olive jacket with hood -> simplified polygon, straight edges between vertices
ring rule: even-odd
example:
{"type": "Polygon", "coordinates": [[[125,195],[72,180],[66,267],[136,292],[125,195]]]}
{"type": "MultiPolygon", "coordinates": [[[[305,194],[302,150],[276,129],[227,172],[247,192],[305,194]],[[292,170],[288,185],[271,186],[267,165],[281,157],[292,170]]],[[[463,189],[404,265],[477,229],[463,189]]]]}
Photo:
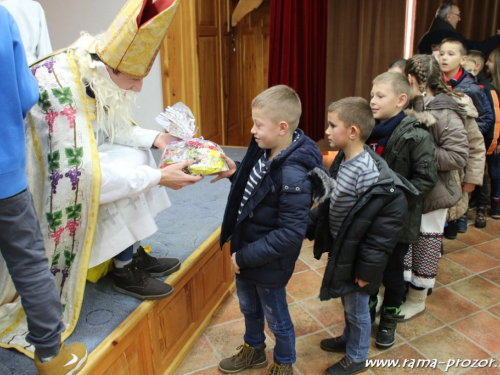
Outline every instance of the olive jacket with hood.
{"type": "Polygon", "coordinates": [[[416,188],[419,193],[417,196],[413,195],[408,197],[408,214],[404,216],[403,228],[400,233],[398,243],[410,244],[417,243],[419,237],[421,220],[423,199],[435,186],[438,178],[435,157],[435,149],[434,144],[426,126],[422,124],[415,118],[407,115],[403,119],[400,124],[396,126],[389,138],[382,154],[383,158],[391,169],[399,175],[405,178],[416,188]]]}
{"type": "MultiPolygon", "coordinates": [[[[263,176],[242,208],[242,212],[237,216],[250,173],[259,159],[265,151],[258,146],[253,136],[246,154],[241,163],[237,163],[237,169],[231,178],[232,182],[221,229],[220,246],[231,240],[231,254],[236,252],[236,262],[241,271],[236,278],[264,287],[284,287],[292,275],[304,239],[313,196],[313,185],[307,174],[316,168],[325,170],[322,163],[322,155],[314,142],[298,129],[300,137],[273,159],[267,173],[263,176]]],[[[326,190],[322,194],[328,194],[326,190]]]]}
{"type": "MultiPolygon", "coordinates": [[[[343,296],[355,292],[362,292],[372,295],[378,290],[387,261],[398,241],[398,235],[403,227],[403,219],[407,212],[407,201],[406,196],[417,196],[418,192],[412,184],[392,171],[384,160],[369,147],[365,145],[365,150],[370,153],[380,173],[378,180],[360,196],[355,204],[347,214],[340,228],[336,240],[332,237],[329,227],[329,218],[330,202],[329,198],[311,211],[307,233],[307,238],[314,241],[314,255],[318,260],[324,252],[328,253],[328,260],[320,292],[320,300],[326,300],[343,296]],[[354,281],[356,276],[370,284],[362,288],[354,281]]],[[[340,165],[345,155],[341,150],[330,167],[330,174],[334,180],[337,176],[340,165]]]]}
{"type": "MultiPolygon", "coordinates": [[[[462,193],[461,185],[457,178],[459,171],[463,170],[468,160],[468,145],[467,132],[465,127],[466,115],[465,110],[461,109],[453,98],[443,93],[434,96],[417,97],[422,100],[423,108],[417,104],[414,110],[405,112],[414,116],[423,124],[427,125],[434,142],[438,178],[436,186],[424,199],[422,213],[425,214],[440,209],[451,208],[461,199],[462,193]],[[422,108],[423,112],[416,112],[422,108]]],[[[418,100],[414,102],[422,102],[418,100]]]]}

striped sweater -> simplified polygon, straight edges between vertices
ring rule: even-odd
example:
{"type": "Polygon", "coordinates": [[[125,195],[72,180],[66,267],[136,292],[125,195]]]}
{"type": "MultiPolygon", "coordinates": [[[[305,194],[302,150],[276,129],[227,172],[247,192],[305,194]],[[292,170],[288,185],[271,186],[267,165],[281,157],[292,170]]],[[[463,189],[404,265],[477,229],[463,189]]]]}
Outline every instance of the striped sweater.
{"type": "Polygon", "coordinates": [[[348,161],[343,161],[340,165],[336,181],[337,183],[336,187],[332,193],[330,201],[330,207],[329,226],[333,238],[335,239],[345,218],[360,196],[371,186],[378,181],[379,175],[379,171],[373,159],[366,150],[348,161]]]}

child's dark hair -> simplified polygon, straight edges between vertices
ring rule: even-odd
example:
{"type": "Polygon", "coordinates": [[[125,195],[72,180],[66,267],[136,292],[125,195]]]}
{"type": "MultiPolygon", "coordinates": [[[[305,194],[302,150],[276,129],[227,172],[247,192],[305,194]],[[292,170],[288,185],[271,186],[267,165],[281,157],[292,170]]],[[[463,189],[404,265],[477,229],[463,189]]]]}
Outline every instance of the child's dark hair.
{"type": "Polygon", "coordinates": [[[360,130],[360,138],[362,142],[366,141],[369,137],[375,124],[375,120],[369,103],[364,98],[358,97],[346,97],[330,104],[328,108],[328,112],[335,112],[337,115],[339,120],[343,122],[345,126],[357,126],[360,130]]]}
{"type": "Polygon", "coordinates": [[[403,71],[404,71],[406,63],[406,59],[402,58],[399,58],[395,60],[389,65],[389,69],[394,68],[399,68],[403,71]]]}
{"type": "Polygon", "coordinates": [[[448,88],[443,79],[438,62],[432,55],[417,54],[407,60],[405,70],[406,75],[410,74],[416,78],[421,93],[425,92],[427,88],[434,92],[434,95],[445,93],[446,95],[460,97],[463,95],[461,92],[453,91],[448,88]]]}

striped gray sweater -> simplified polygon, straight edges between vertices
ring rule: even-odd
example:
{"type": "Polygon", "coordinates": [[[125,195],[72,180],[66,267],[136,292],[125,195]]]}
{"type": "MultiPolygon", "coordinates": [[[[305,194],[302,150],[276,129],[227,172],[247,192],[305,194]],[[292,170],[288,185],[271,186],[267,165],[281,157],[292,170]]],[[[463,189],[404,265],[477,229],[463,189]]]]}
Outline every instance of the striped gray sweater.
{"type": "Polygon", "coordinates": [[[371,186],[378,180],[380,174],[375,162],[366,150],[349,161],[343,161],[340,165],[336,180],[337,184],[333,191],[330,199],[329,222],[330,230],[333,238],[336,238],[343,221],[360,196],[371,186]]]}

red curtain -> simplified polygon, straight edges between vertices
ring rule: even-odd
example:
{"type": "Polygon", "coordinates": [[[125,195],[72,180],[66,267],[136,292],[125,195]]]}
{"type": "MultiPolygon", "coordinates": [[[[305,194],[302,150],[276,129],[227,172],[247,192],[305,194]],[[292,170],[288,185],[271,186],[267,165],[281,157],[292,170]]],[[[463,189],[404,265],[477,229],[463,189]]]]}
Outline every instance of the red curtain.
{"type": "Polygon", "coordinates": [[[317,141],[323,138],[325,126],[325,106],[327,31],[327,0],[306,1],[302,0],[271,0],[270,27],[269,73],[268,78],[269,86],[280,84],[285,84],[295,89],[301,99],[302,107],[302,114],[299,126],[308,136],[317,141]]]}

